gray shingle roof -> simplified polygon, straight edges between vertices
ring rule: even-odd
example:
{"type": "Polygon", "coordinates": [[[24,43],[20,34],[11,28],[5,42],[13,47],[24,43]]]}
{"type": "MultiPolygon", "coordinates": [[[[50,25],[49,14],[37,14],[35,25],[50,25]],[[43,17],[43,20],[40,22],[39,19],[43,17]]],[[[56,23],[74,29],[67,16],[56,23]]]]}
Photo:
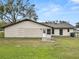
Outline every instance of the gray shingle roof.
{"type": "Polygon", "coordinates": [[[28,19],[24,19],[20,21],[17,21],[19,22],[9,24],[2,27],[3,28],[5,28],[16,24],[20,23],[24,21],[30,21],[41,25],[46,26],[52,28],[51,26],[41,23],[28,19]]]}
{"type": "Polygon", "coordinates": [[[70,24],[65,22],[63,23],[58,23],[48,22],[43,23],[47,25],[48,25],[54,28],[74,28],[74,26],[70,24]]]}

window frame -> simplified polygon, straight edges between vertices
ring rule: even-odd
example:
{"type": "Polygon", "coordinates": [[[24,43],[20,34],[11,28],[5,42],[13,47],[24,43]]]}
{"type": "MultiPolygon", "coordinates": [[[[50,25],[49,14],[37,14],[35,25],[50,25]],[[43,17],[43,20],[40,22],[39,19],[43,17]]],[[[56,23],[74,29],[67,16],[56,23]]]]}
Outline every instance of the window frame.
{"type": "Polygon", "coordinates": [[[54,28],[52,28],[52,34],[54,34],[54,28]]]}
{"type": "Polygon", "coordinates": [[[47,29],[47,34],[51,35],[49,34],[51,34],[51,29],[47,29]]]}

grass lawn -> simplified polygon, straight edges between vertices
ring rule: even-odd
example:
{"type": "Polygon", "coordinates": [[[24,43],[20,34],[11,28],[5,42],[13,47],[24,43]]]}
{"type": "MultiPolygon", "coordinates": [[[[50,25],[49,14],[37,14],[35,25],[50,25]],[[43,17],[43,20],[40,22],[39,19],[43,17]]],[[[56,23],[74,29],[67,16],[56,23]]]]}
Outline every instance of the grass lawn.
{"type": "Polygon", "coordinates": [[[18,40],[14,39],[0,39],[0,59],[79,59],[79,38],[74,38],[60,37],[56,37],[58,38],[54,38],[54,41],[56,42],[43,42],[40,40],[31,40],[31,39],[29,40],[23,39],[24,40],[20,39],[16,39],[18,40]]]}

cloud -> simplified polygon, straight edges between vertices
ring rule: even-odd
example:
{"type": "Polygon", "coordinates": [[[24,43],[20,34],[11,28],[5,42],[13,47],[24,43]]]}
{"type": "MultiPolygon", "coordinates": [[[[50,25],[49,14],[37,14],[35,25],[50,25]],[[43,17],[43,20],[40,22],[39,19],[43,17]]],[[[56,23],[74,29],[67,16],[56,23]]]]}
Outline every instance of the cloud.
{"type": "Polygon", "coordinates": [[[79,6],[73,6],[72,8],[71,6],[71,10],[79,10],[79,6]]]}
{"type": "Polygon", "coordinates": [[[79,4],[79,0],[70,0],[71,2],[79,4]]]}
{"type": "Polygon", "coordinates": [[[62,7],[60,5],[50,4],[47,6],[43,6],[39,7],[41,8],[39,11],[39,13],[45,16],[48,16],[58,12],[62,10],[62,7]]]}

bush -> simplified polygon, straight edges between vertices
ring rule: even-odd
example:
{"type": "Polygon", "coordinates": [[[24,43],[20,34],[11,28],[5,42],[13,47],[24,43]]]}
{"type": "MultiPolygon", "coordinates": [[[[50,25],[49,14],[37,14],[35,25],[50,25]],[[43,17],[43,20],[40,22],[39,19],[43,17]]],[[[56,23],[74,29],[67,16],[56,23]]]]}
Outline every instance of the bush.
{"type": "Polygon", "coordinates": [[[3,38],[4,36],[4,32],[1,31],[0,34],[0,38],[3,38]]]}

